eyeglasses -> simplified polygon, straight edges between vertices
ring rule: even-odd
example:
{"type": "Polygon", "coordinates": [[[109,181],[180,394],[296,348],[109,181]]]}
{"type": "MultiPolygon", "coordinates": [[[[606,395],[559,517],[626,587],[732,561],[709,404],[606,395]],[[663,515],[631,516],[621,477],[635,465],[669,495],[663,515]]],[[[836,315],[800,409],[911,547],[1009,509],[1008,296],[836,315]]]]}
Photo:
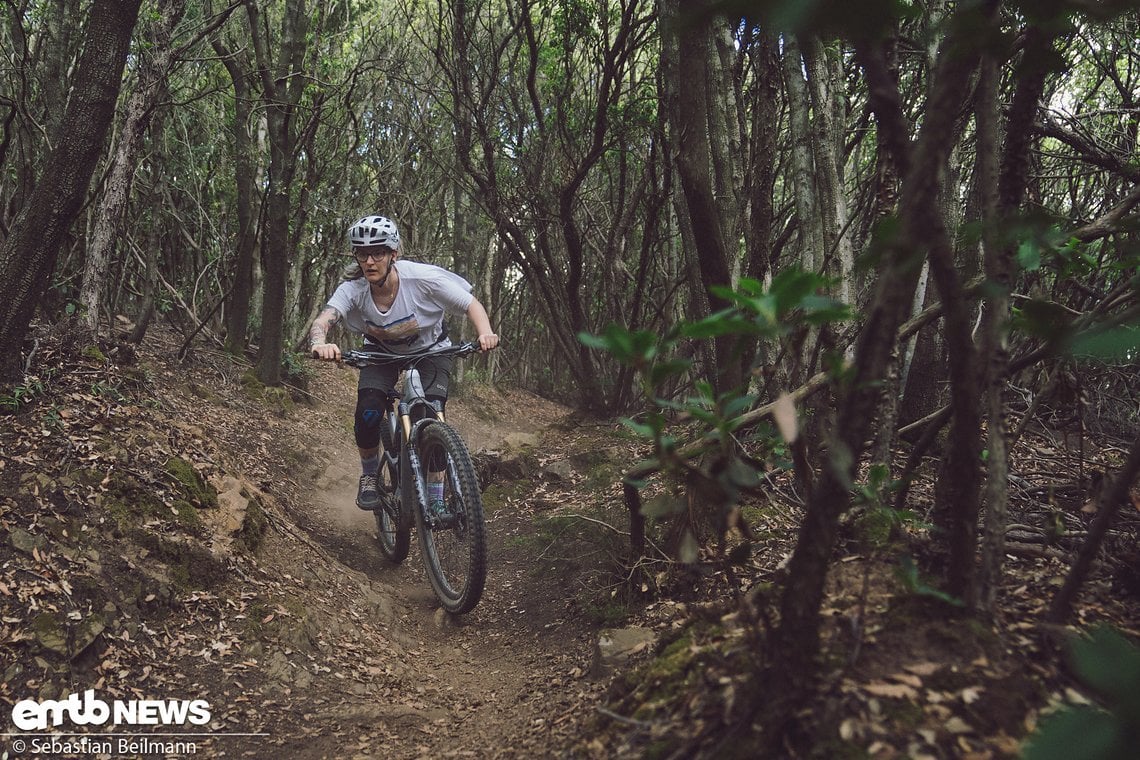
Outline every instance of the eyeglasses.
{"type": "Polygon", "coordinates": [[[359,248],[353,249],[353,255],[358,262],[362,264],[366,263],[370,257],[377,262],[382,261],[384,257],[388,256],[394,253],[392,249],[385,247],[380,247],[379,249],[367,248],[359,248]]]}

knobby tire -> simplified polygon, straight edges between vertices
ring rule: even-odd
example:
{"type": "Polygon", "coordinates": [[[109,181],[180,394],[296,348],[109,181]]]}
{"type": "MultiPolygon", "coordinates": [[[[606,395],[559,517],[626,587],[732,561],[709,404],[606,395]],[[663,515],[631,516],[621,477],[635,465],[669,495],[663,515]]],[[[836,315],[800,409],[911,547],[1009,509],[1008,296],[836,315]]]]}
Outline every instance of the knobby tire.
{"type": "Polygon", "coordinates": [[[394,481],[393,467],[383,457],[378,475],[378,480],[382,503],[375,511],[376,527],[381,551],[385,558],[395,564],[400,564],[407,558],[410,548],[410,526],[409,521],[401,519],[402,501],[398,482],[394,481]]]}
{"type": "Polygon", "coordinates": [[[487,561],[486,530],[478,480],[467,448],[459,434],[445,422],[433,421],[422,428],[417,447],[425,479],[425,494],[429,463],[447,461],[443,498],[453,516],[451,525],[432,528],[420,509],[416,509],[416,526],[425,563],[432,586],[444,609],[453,614],[463,614],[472,610],[480,600],[486,579],[487,561]]]}

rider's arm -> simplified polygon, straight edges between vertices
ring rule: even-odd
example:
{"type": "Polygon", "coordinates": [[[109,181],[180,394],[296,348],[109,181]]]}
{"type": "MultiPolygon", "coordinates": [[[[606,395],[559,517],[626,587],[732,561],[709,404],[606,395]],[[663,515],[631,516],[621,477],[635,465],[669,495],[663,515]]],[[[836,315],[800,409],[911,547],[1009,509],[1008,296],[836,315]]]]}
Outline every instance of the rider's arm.
{"type": "Polygon", "coordinates": [[[493,349],[499,344],[499,338],[492,330],[487,312],[478,299],[473,297],[467,311],[467,315],[476,332],[480,349],[485,351],[493,349]]]}
{"type": "Polygon", "coordinates": [[[338,360],[342,357],[339,347],[334,343],[326,343],[329,330],[340,320],[341,315],[334,307],[326,307],[314,320],[310,329],[310,351],[314,357],[326,360],[338,360]]]}

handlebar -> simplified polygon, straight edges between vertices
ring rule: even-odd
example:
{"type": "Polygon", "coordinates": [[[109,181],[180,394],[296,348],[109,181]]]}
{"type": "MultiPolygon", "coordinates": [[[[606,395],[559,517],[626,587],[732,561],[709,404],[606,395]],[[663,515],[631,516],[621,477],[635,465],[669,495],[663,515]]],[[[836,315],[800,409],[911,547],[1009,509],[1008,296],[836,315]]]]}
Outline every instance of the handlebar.
{"type": "Polygon", "coordinates": [[[463,357],[468,356],[481,350],[478,343],[469,341],[461,344],[439,348],[431,348],[417,352],[405,353],[398,353],[373,350],[354,350],[343,353],[341,359],[344,364],[358,368],[375,364],[397,361],[412,363],[425,358],[440,356],[450,356],[463,357]]]}

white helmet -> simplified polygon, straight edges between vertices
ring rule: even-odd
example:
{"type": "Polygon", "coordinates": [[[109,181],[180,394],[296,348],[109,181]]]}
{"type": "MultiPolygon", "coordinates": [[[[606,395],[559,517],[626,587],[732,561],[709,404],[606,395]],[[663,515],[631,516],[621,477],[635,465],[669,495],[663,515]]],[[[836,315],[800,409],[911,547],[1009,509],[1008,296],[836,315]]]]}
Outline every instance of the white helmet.
{"type": "Polygon", "coordinates": [[[353,223],[349,229],[349,238],[351,246],[356,247],[383,245],[395,250],[399,248],[400,238],[398,230],[394,222],[383,216],[376,215],[372,216],[365,216],[353,223]]]}

